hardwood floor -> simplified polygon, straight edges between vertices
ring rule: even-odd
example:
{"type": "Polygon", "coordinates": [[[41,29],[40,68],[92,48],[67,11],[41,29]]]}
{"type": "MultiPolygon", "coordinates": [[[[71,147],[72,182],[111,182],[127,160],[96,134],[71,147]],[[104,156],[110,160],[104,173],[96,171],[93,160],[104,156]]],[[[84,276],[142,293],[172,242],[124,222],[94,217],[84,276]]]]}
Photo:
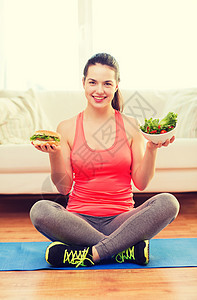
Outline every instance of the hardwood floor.
{"type": "MultiPolygon", "coordinates": [[[[52,271],[46,270],[36,271],[0,272],[0,299],[26,299],[30,300],[35,299],[117,299],[163,299],[192,300],[197,299],[197,268],[162,268],[158,269],[104,270],[82,270],[64,271],[58,270],[52,271]]],[[[16,198],[0,195],[0,242],[35,241],[43,241],[47,239],[37,232],[32,225],[29,218],[29,209],[35,201],[36,197],[27,200],[25,196],[16,198]]],[[[179,215],[176,220],[156,236],[156,238],[176,238],[197,237],[197,193],[186,193],[184,194],[175,194],[180,202],[181,207],[179,215]]],[[[152,195],[143,194],[135,194],[135,201],[140,203],[152,195]]]]}

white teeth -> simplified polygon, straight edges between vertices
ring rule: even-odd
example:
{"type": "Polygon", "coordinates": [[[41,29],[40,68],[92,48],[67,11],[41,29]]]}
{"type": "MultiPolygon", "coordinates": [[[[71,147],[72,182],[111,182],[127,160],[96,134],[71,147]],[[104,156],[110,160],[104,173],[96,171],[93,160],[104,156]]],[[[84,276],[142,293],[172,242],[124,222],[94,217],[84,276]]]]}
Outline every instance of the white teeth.
{"type": "Polygon", "coordinates": [[[102,97],[93,97],[96,99],[101,100],[105,98],[102,97]]]}

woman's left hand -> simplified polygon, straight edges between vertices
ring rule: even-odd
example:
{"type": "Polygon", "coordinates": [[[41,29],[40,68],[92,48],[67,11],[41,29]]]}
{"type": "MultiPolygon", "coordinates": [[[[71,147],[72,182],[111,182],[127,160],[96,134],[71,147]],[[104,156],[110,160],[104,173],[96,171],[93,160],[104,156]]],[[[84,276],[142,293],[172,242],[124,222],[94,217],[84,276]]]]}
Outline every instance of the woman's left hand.
{"type": "Polygon", "coordinates": [[[157,144],[154,143],[150,141],[147,142],[147,147],[151,150],[158,149],[156,148],[161,148],[162,146],[167,147],[169,144],[174,142],[175,138],[175,136],[173,136],[169,141],[169,139],[164,142],[165,143],[160,142],[157,144]]]}

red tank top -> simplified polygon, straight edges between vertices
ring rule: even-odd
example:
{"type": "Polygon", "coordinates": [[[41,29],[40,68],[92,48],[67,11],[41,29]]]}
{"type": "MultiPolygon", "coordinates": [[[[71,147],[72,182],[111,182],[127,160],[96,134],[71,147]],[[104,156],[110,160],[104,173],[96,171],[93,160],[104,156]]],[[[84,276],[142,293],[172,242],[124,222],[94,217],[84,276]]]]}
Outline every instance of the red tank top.
{"type": "MultiPolygon", "coordinates": [[[[73,189],[69,197],[67,208],[68,211],[80,213],[93,216],[111,216],[126,212],[132,209],[134,205],[131,183],[131,173],[132,155],[126,134],[121,113],[115,110],[116,132],[111,132],[109,123],[109,129],[107,121],[105,126],[100,128],[103,137],[105,138],[110,135],[116,138],[113,145],[109,149],[97,150],[91,149],[86,142],[83,125],[83,116],[84,112],[79,113],[77,117],[75,135],[73,147],[71,154],[71,160],[74,176],[74,182],[73,189]]],[[[93,135],[96,139],[97,132],[93,135]]]]}

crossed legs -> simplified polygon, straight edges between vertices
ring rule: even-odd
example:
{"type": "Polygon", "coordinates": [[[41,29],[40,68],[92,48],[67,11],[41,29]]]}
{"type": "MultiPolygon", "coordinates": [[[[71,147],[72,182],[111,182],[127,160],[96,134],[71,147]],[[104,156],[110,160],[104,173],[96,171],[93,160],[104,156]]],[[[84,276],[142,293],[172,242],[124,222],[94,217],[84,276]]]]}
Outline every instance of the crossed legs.
{"type": "Polygon", "coordinates": [[[140,241],[150,239],[153,237],[174,220],[178,213],[179,209],[179,204],[177,200],[172,194],[166,193],[162,193],[154,196],[137,208],[125,213],[109,218],[102,218],[86,216],[74,213],[68,212],[65,208],[58,204],[47,200],[42,200],[35,203],[30,212],[30,217],[35,228],[52,241],[59,241],[73,245],[92,246],[93,258],[95,262],[112,256],[134,245],[140,241]],[[97,226],[99,220],[99,227],[97,226]]]}

